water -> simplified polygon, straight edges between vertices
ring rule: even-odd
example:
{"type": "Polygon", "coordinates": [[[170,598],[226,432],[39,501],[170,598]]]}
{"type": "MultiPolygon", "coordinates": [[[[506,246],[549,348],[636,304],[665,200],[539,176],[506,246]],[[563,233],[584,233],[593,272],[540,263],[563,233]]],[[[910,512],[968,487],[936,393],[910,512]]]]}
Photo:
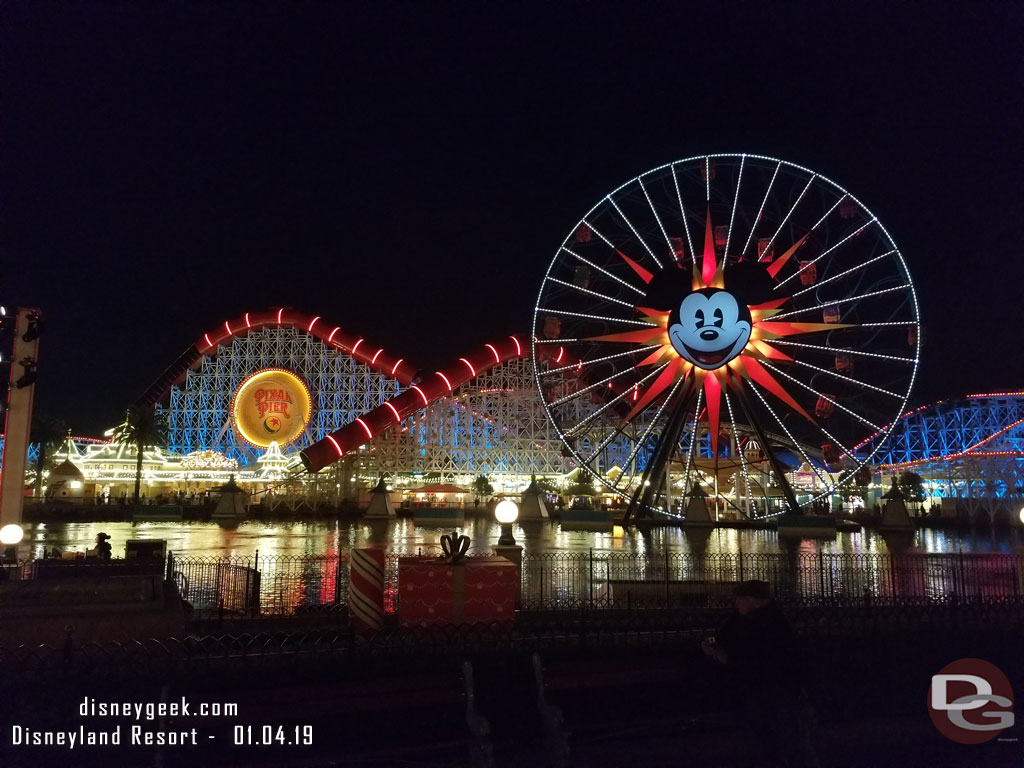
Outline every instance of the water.
{"type": "MultiPolygon", "coordinates": [[[[126,539],[163,539],[171,552],[196,556],[231,556],[320,555],[347,551],[354,547],[385,545],[394,553],[405,555],[436,550],[441,536],[453,529],[417,525],[410,519],[403,518],[387,522],[282,519],[246,521],[233,526],[209,522],[59,522],[27,524],[25,538],[17,550],[20,557],[41,556],[43,547],[82,551],[92,546],[98,531],[110,533],[114,557],[122,557],[126,539]]],[[[514,526],[515,539],[529,555],[547,552],[620,552],[658,556],[667,553],[779,553],[780,544],[775,531],[742,529],[684,530],[670,526],[644,530],[616,528],[613,533],[563,530],[556,521],[514,526]]],[[[834,540],[805,540],[781,546],[828,553],[884,553],[892,551],[941,552],[1011,552],[1024,543],[1024,535],[1017,528],[967,532],[919,530],[911,537],[894,537],[871,531],[838,534],[834,540]]],[[[500,533],[499,526],[490,520],[470,519],[456,530],[471,538],[471,552],[483,553],[496,543],[500,533]]]]}

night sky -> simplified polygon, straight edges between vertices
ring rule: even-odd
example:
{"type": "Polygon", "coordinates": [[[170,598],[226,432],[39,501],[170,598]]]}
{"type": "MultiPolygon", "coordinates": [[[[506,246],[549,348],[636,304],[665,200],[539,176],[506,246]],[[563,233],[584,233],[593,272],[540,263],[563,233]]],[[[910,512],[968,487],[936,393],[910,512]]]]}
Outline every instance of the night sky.
{"type": "Polygon", "coordinates": [[[12,3],[0,7],[0,304],[40,307],[46,315],[36,407],[63,418],[79,435],[110,428],[158,374],[203,333],[242,313],[284,305],[317,315],[423,365],[442,365],[497,336],[528,332],[536,293],[550,259],[579,218],[604,195],[641,172],[673,160],[713,152],[749,152],[777,157],[811,168],[851,191],[876,214],[900,247],[917,284],[927,336],[915,405],[972,392],[1024,388],[1021,324],[1024,202],[1023,5],[1019,3],[496,3],[12,3]]]}

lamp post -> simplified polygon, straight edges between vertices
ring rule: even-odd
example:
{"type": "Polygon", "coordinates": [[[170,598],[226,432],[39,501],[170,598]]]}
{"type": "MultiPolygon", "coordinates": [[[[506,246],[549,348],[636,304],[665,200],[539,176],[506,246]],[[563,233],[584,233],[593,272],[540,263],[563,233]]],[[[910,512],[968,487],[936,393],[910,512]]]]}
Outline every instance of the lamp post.
{"type": "MultiPolygon", "coordinates": [[[[505,498],[495,507],[495,518],[501,526],[501,535],[494,549],[494,554],[515,563],[517,570],[516,584],[521,586],[522,580],[522,558],[523,548],[516,544],[511,528],[518,518],[519,510],[518,506],[513,500],[505,498]]],[[[517,587],[516,598],[516,607],[520,608],[520,591],[517,587]]]]}
{"type": "Polygon", "coordinates": [[[498,546],[513,546],[516,544],[512,529],[513,524],[517,521],[519,512],[518,505],[510,499],[504,499],[496,506],[495,513],[496,520],[501,524],[501,535],[498,541],[498,546]]]}

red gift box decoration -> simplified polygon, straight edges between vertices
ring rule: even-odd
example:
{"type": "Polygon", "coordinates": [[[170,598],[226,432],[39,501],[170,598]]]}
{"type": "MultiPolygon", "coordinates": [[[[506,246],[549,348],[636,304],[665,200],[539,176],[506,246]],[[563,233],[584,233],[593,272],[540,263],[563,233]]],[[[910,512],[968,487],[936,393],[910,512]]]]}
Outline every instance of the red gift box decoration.
{"type": "Polygon", "coordinates": [[[501,557],[476,557],[464,559],[455,564],[433,559],[411,557],[399,559],[399,625],[404,626],[426,626],[438,624],[513,621],[518,588],[518,568],[513,562],[501,557]]]}

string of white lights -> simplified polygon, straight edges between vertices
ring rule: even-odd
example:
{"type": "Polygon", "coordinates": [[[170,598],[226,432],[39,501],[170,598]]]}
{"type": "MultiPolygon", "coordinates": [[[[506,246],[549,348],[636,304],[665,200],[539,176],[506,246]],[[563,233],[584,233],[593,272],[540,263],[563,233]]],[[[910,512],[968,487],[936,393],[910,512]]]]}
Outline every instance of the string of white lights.
{"type": "Polygon", "coordinates": [[[589,458],[584,460],[584,464],[591,464],[600,454],[615,438],[621,434],[618,429],[613,429],[598,445],[594,447],[589,458]]]}
{"type": "Polygon", "coordinates": [[[674,261],[675,257],[674,249],[668,235],[646,188],[642,182],[642,178],[638,177],[637,181],[647,201],[656,222],[662,234],[665,239],[668,250],[674,261]]]}
{"type": "Polygon", "coordinates": [[[734,414],[730,399],[727,392],[722,391],[723,396],[725,400],[733,433],[733,442],[735,446],[736,452],[740,459],[741,470],[746,490],[747,507],[748,514],[751,495],[750,482],[746,463],[744,453],[739,443],[739,431],[736,425],[734,414]]]}
{"type": "Polygon", "coordinates": [[[874,390],[898,399],[903,400],[903,396],[873,385],[842,375],[835,371],[824,369],[797,359],[794,363],[811,369],[840,379],[856,385],[874,390]]]}
{"type": "Polygon", "coordinates": [[[843,451],[843,453],[852,459],[853,455],[852,451],[836,438],[826,429],[822,426],[820,426],[821,431],[837,446],[843,451]]]}
{"type": "Polygon", "coordinates": [[[536,311],[575,317],[611,322],[617,322],[651,328],[651,324],[643,321],[629,319],[579,313],[563,310],[559,310],[551,308],[543,308],[538,306],[534,308],[536,311]]]}
{"type": "Polygon", "coordinates": [[[893,322],[878,322],[858,323],[858,327],[874,327],[897,326],[907,327],[908,326],[917,326],[918,322],[914,320],[907,320],[909,321],[893,322]]]}
{"type": "Polygon", "coordinates": [[[762,365],[794,382],[852,416],[861,422],[877,431],[881,431],[882,428],[839,403],[823,393],[766,361],[762,361],[762,365]]]}
{"type": "Polygon", "coordinates": [[[688,224],[688,220],[680,190],[677,177],[675,164],[671,164],[671,168],[677,199],[679,203],[682,220],[687,239],[687,243],[689,248],[690,258],[694,258],[695,252],[692,238],[688,224]]]}
{"type": "Polygon", "coordinates": [[[586,366],[626,356],[659,348],[664,345],[659,344],[655,344],[639,348],[631,349],[618,353],[591,360],[582,361],[541,372],[541,375],[549,375],[568,370],[576,369],[582,366],[586,366]]]}
{"type": "Polygon", "coordinates": [[[849,303],[876,296],[912,288],[911,284],[903,284],[891,288],[879,290],[845,298],[831,300],[825,304],[817,304],[772,316],[770,321],[776,321],[788,317],[806,312],[824,309],[835,305],[849,303]]]}
{"type": "Polygon", "coordinates": [[[581,256],[563,245],[561,249],[586,264],[590,267],[602,273],[634,291],[642,296],[646,296],[645,291],[631,284],[625,280],[596,264],[581,256]]]}
{"type": "Polygon", "coordinates": [[[635,309],[635,305],[625,301],[608,296],[599,292],[588,289],[547,275],[544,280],[550,281],[585,294],[599,298],[609,302],[619,304],[627,307],[631,309],[635,309]]]}
{"type": "Polygon", "coordinates": [[[845,354],[889,360],[905,363],[917,364],[919,361],[913,358],[906,358],[899,356],[888,355],[868,352],[862,350],[835,348],[797,342],[781,339],[774,339],[769,342],[773,345],[788,346],[812,349],[829,353],[834,355],[839,354],[845,354]]]}
{"type": "MultiPolygon", "coordinates": [[[[568,395],[551,402],[550,405],[553,407],[564,404],[582,395],[597,389],[622,376],[634,371],[635,369],[631,367],[626,368],[582,389],[576,390],[568,395]]],[[[664,369],[669,363],[665,363],[651,374],[637,382],[637,384],[643,384],[659,371],[664,369]]]]}
{"type": "Polygon", "coordinates": [[[741,255],[745,255],[749,247],[754,235],[757,223],[761,220],[761,216],[770,194],[772,188],[781,167],[781,161],[778,161],[776,165],[775,170],[767,188],[761,204],[751,226],[751,229],[741,255]]]}
{"type": "Polygon", "coordinates": [[[603,235],[600,231],[596,229],[591,222],[584,218],[583,223],[606,244],[610,248],[614,250],[616,248],[611,241],[603,235]]]}
{"type": "Polygon", "coordinates": [[[635,447],[625,461],[623,466],[629,466],[634,460],[645,444],[651,432],[658,423],[661,415],[665,408],[685,381],[685,379],[680,378],[673,387],[655,413],[650,423],[644,432],[640,440],[636,441],[635,447]]]}
{"type": "Polygon", "coordinates": [[[746,155],[741,156],[740,168],[738,172],[736,186],[733,203],[728,226],[725,249],[723,257],[723,260],[728,257],[729,249],[735,214],[738,202],[746,155]]]}
{"type": "Polygon", "coordinates": [[[690,469],[695,446],[697,442],[697,425],[703,402],[703,387],[698,389],[696,405],[691,428],[690,443],[687,453],[687,460],[684,478],[684,487],[689,483],[689,488],[692,492],[693,485],[690,481],[690,469]]]}
{"type": "Polygon", "coordinates": [[[812,184],[817,177],[813,172],[806,185],[798,197],[789,211],[783,219],[778,228],[766,245],[766,250],[772,247],[776,238],[782,230],[812,184]]]}
{"type": "Polygon", "coordinates": [[[857,236],[878,219],[872,218],[859,228],[823,252],[818,256],[802,265],[798,270],[783,280],[777,283],[773,290],[777,290],[815,264],[826,256],[857,236]]]}
{"type": "MultiPolygon", "coordinates": [[[[777,424],[779,424],[791,442],[814,472],[819,481],[827,487],[828,483],[824,480],[804,450],[802,444],[798,442],[783,422],[768,403],[757,387],[754,382],[750,381],[750,388],[758,397],[777,424]]],[[[767,445],[764,450],[768,450],[767,445]]]]}
{"type": "MultiPolygon", "coordinates": [[[[569,430],[567,430],[567,434],[575,434],[577,430],[584,426],[616,404],[631,393],[633,387],[626,387],[623,392],[598,409],[593,412],[569,430]]],[[[644,378],[640,383],[643,383],[650,379],[657,371],[644,378]]],[[[625,372],[629,372],[628,368],[625,372]]]]}
{"type": "Polygon", "coordinates": [[[845,196],[845,195],[839,197],[830,209],[813,225],[809,231],[812,232],[816,230],[841,203],[845,196]]]}
{"type": "Polygon", "coordinates": [[[822,286],[829,283],[842,278],[869,265],[874,262],[892,255],[897,252],[894,250],[881,254],[843,272],[820,281],[810,286],[792,294],[791,298],[794,298],[807,292],[812,290],[816,290],[822,286]]]}
{"type": "Polygon", "coordinates": [[[626,224],[640,243],[659,267],[661,268],[662,264],[622,210],[619,207],[613,198],[610,196],[605,197],[626,224]]]}

